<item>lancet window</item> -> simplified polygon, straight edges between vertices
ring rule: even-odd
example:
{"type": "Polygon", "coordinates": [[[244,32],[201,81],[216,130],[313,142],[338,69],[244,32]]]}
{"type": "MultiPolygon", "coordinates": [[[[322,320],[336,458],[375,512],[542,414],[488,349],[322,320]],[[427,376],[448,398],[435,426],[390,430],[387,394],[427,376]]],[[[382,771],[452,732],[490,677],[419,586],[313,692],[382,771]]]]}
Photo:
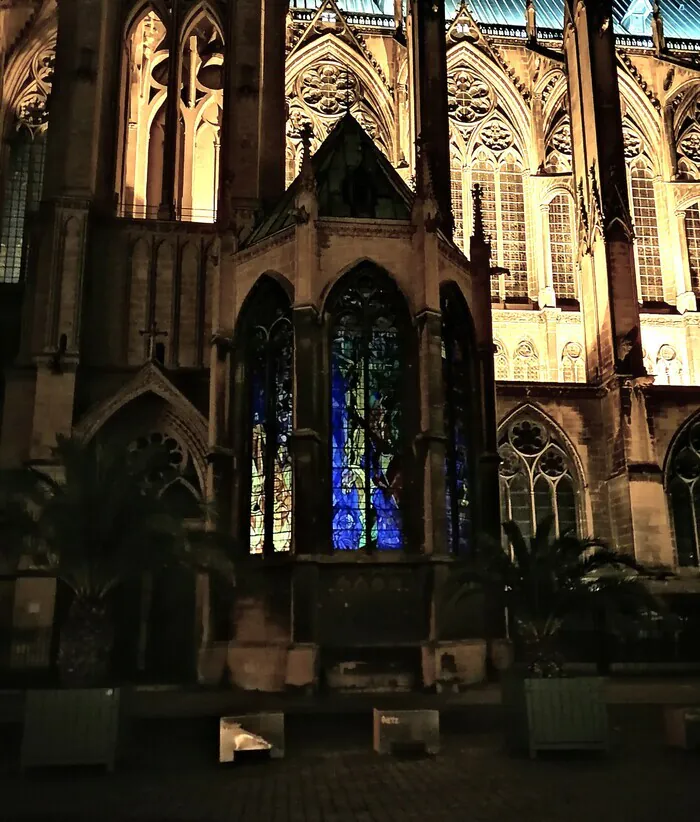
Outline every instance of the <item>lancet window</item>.
{"type": "Polygon", "coordinates": [[[696,295],[700,295],[700,204],[696,203],[688,208],[685,213],[685,227],[687,247],[691,279],[691,286],[696,295]]]}
{"type": "Polygon", "coordinates": [[[573,209],[571,199],[566,193],[559,193],[549,202],[548,210],[550,248],[553,286],[557,300],[574,300],[578,299],[575,271],[575,248],[574,244],[576,234],[573,209]]]}
{"type": "Polygon", "coordinates": [[[441,298],[442,320],[442,350],[445,430],[447,441],[446,468],[446,492],[447,538],[449,549],[456,554],[466,554],[471,542],[471,510],[470,506],[471,470],[471,457],[469,445],[473,423],[472,402],[474,387],[470,365],[470,349],[467,331],[469,325],[466,307],[457,288],[444,289],[441,298]]]}
{"type": "Polygon", "coordinates": [[[397,288],[382,272],[370,265],[364,265],[349,274],[338,284],[329,304],[331,372],[332,539],[334,550],[390,550],[402,548],[404,543],[402,502],[404,445],[406,406],[404,395],[407,370],[406,358],[407,312],[397,288]]]}
{"type": "Polygon", "coordinates": [[[292,534],[292,469],[290,443],[292,424],[293,335],[289,299],[273,281],[264,280],[259,283],[248,307],[249,315],[246,368],[249,405],[248,414],[248,439],[250,464],[250,553],[269,555],[290,550],[292,534]]]}

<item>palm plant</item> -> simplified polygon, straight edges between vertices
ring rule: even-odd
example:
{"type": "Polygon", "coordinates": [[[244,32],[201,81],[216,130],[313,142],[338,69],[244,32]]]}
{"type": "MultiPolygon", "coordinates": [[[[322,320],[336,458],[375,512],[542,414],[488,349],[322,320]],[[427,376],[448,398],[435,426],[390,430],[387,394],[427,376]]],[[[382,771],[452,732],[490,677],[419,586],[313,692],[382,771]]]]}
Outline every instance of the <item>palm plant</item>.
{"type": "Polygon", "coordinates": [[[599,539],[580,539],[573,534],[553,536],[553,518],[540,522],[533,537],[525,538],[517,523],[510,521],[502,525],[509,545],[487,542],[480,547],[476,559],[461,572],[453,602],[478,589],[485,589],[503,601],[516,639],[516,651],[523,652],[531,674],[537,676],[556,676],[561,674],[562,660],[558,647],[562,628],[575,616],[598,614],[642,618],[649,614],[664,612],[663,604],[651,593],[644,580],[645,568],[632,557],[618,552],[599,539]]]}
{"type": "Polygon", "coordinates": [[[42,470],[32,466],[5,473],[0,484],[0,528],[4,557],[25,558],[35,567],[52,571],[73,593],[72,604],[61,630],[58,665],[64,684],[85,685],[97,683],[109,676],[114,629],[109,608],[110,594],[126,580],[176,565],[213,571],[233,580],[233,566],[219,536],[188,529],[184,516],[163,493],[168,459],[164,450],[157,447],[136,452],[122,447],[84,444],[73,438],[59,438],[54,454],[55,469],[42,470]]]}

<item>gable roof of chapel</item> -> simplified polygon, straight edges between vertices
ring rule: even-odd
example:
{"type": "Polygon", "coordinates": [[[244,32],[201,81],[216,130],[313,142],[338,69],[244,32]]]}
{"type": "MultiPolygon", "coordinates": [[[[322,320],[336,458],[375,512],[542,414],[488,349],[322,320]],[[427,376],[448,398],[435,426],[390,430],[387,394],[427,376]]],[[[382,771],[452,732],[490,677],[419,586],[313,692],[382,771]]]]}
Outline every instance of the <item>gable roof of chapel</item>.
{"type": "MultiPolygon", "coordinates": [[[[353,116],[348,112],[338,121],[311,160],[316,187],[320,217],[398,220],[409,220],[414,195],[386,157],[353,116]]],[[[251,235],[246,244],[251,245],[294,224],[294,203],[302,182],[300,174],[287,190],[276,206],[251,235]]]]}

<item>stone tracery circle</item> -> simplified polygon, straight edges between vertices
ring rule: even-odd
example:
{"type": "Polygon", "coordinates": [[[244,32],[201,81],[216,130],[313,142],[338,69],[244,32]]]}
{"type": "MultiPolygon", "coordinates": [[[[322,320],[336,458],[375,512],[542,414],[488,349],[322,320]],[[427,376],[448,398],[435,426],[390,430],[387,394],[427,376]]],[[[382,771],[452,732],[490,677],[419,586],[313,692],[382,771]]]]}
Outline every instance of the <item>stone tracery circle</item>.
{"type": "Polygon", "coordinates": [[[484,119],[493,109],[495,105],[495,98],[493,90],[485,80],[466,68],[459,68],[452,71],[448,76],[448,109],[451,118],[460,123],[469,124],[484,119]]]}

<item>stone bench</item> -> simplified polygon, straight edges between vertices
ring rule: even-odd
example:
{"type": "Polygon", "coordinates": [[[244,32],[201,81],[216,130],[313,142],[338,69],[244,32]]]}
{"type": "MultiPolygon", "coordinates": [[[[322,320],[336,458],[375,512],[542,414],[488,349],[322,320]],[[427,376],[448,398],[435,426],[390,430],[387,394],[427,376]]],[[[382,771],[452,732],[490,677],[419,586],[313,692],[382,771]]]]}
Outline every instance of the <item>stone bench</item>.
{"type": "Polygon", "coordinates": [[[256,751],[269,751],[270,758],[283,758],[285,748],[284,713],[258,713],[238,716],[220,717],[219,762],[233,762],[237,753],[256,751]]]}
{"type": "Polygon", "coordinates": [[[434,755],[440,751],[439,711],[433,710],[412,710],[386,711],[373,709],[373,747],[378,754],[385,754],[414,751],[434,755]]]}

